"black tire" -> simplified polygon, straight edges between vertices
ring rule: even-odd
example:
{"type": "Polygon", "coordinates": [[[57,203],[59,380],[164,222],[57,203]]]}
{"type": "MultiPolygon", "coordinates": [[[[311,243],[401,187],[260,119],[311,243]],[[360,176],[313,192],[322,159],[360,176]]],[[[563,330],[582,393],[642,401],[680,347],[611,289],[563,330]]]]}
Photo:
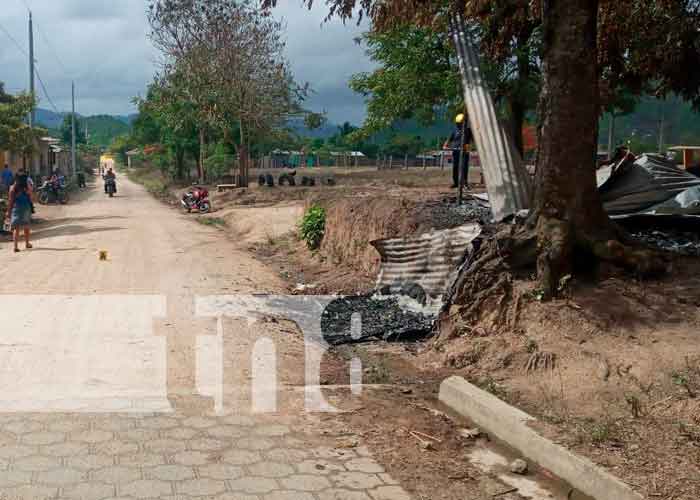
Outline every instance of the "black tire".
{"type": "Polygon", "coordinates": [[[43,205],[47,205],[49,202],[49,195],[47,191],[43,190],[41,191],[40,191],[38,199],[39,203],[43,205]]]}
{"type": "Polygon", "coordinates": [[[264,186],[266,183],[266,179],[265,175],[260,174],[258,178],[258,182],[259,186],[264,186]]]}
{"type": "Polygon", "coordinates": [[[200,207],[199,210],[200,213],[208,213],[211,211],[211,207],[209,202],[203,202],[200,207]]]}
{"type": "Polygon", "coordinates": [[[269,187],[274,187],[274,177],[270,174],[268,174],[265,176],[266,180],[266,185],[269,187]]]}

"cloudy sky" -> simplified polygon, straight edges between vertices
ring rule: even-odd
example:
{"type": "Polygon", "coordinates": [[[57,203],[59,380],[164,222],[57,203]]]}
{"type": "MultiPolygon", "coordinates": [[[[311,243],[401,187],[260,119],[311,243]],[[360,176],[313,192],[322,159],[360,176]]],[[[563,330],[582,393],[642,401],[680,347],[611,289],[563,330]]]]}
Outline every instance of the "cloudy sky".
{"type": "MultiPolygon", "coordinates": [[[[32,9],[35,26],[35,56],[39,73],[53,102],[60,111],[70,110],[70,80],[76,80],[78,98],[77,111],[83,114],[126,114],[134,111],[131,98],[143,93],[153,74],[156,55],[147,38],[148,26],[145,18],[146,0],[2,0],[0,12],[0,79],[10,91],[26,90],[28,77],[27,57],[23,53],[28,47],[27,6],[32,9]]],[[[288,55],[298,80],[310,83],[315,92],[308,106],[317,111],[327,110],[330,121],[359,123],[364,117],[363,99],[347,88],[347,80],[352,73],[370,70],[371,65],[362,48],[352,41],[363,30],[353,24],[345,25],[337,21],[323,22],[325,11],[321,2],[310,12],[302,8],[299,0],[283,0],[275,12],[287,22],[288,55]]],[[[41,107],[52,109],[37,80],[41,107]]]]}

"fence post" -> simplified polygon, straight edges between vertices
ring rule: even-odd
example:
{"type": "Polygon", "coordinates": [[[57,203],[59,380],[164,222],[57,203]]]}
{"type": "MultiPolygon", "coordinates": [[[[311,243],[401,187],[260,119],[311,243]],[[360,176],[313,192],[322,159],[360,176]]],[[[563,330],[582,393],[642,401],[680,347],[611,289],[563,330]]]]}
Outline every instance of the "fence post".
{"type": "Polygon", "coordinates": [[[427,167],[426,158],[424,154],[422,160],[423,166],[423,170],[426,170],[427,167]]]}
{"type": "Polygon", "coordinates": [[[391,170],[393,167],[393,155],[390,155],[389,158],[389,169],[391,170]]]}

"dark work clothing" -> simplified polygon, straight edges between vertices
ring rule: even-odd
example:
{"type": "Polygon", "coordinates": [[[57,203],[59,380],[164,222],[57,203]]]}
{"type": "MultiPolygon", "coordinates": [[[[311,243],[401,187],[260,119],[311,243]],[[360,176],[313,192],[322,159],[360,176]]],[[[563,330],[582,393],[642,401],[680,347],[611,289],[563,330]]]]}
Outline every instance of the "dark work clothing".
{"type": "MultiPolygon", "coordinates": [[[[450,150],[460,150],[461,145],[462,125],[456,125],[456,126],[448,141],[450,150]]],[[[473,135],[469,125],[465,125],[465,136],[464,145],[470,145],[473,139],[473,135]]]]}
{"type": "MultiPolygon", "coordinates": [[[[453,186],[458,187],[460,182],[459,174],[460,150],[452,150],[453,158],[452,174],[453,180],[453,186]]],[[[468,183],[468,176],[470,156],[468,152],[464,152],[464,163],[463,167],[464,185],[466,186],[468,183]]]]}

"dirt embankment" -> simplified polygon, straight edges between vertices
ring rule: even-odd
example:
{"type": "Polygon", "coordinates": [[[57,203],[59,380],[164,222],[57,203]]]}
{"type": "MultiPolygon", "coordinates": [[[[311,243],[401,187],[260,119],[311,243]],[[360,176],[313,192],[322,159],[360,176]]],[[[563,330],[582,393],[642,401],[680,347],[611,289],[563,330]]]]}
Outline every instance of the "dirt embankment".
{"type": "Polygon", "coordinates": [[[342,264],[350,266],[367,275],[374,275],[378,272],[380,261],[378,253],[370,243],[375,240],[409,234],[416,231],[417,222],[413,216],[416,204],[405,197],[397,198],[382,198],[347,198],[324,203],[326,210],[326,230],[320,251],[336,265],[342,264]]]}
{"type": "Polygon", "coordinates": [[[427,370],[447,368],[539,418],[540,430],[562,444],[606,467],[646,496],[689,500],[700,498],[700,336],[700,261],[685,257],[676,262],[676,271],[662,280],[641,282],[612,268],[602,269],[596,282],[573,281],[567,285],[564,299],[543,303],[534,281],[526,278],[513,279],[505,295],[495,295],[483,303],[477,315],[466,318],[462,314],[471,304],[453,305],[451,327],[445,329],[443,336],[421,354],[418,365],[427,370]]]}

